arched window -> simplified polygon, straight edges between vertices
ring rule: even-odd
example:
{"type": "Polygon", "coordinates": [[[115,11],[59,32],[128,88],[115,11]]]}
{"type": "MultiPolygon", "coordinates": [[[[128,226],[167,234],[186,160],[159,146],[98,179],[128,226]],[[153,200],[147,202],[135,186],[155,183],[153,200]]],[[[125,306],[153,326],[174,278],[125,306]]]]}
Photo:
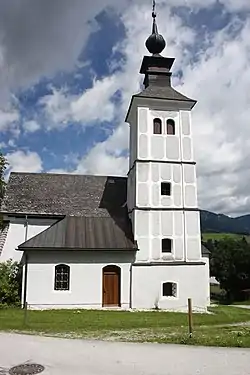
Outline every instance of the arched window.
{"type": "Polygon", "coordinates": [[[157,118],[155,118],[153,122],[153,133],[156,134],[162,134],[162,123],[161,119],[157,118]]]}
{"type": "Polygon", "coordinates": [[[167,122],[167,134],[170,135],[175,135],[175,124],[174,120],[170,119],[168,119],[167,122]]]}
{"type": "Polygon", "coordinates": [[[177,284],[175,283],[169,282],[165,282],[167,283],[163,283],[162,290],[162,295],[165,297],[177,297],[177,284]]]}
{"type": "Polygon", "coordinates": [[[55,278],[54,289],[57,290],[69,290],[70,282],[70,268],[69,266],[64,264],[60,264],[55,267],[55,278]]]}

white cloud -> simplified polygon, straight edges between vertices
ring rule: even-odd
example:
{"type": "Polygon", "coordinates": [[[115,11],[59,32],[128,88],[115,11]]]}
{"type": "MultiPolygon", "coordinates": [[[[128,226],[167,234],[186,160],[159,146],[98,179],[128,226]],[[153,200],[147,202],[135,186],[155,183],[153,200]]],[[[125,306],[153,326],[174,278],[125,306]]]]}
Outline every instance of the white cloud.
{"type": "Polygon", "coordinates": [[[39,104],[44,107],[45,113],[50,120],[50,122],[46,126],[50,129],[54,127],[59,127],[63,124],[67,124],[70,119],[70,101],[65,90],[61,89],[62,90],[57,90],[54,88],[52,88],[52,93],[41,98],[39,104]]]}
{"type": "Polygon", "coordinates": [[[2,111],[0,107],[0,132],[3,132],[1,133],[8,131],[12,133],[13,135],[17,137],[18,136],[20,131],[17,123],[19,119],[19,113],[16,109],[12,108],[8,108],[2,111]]]}
{"type": "Polygon", "coordinates": [[[7,147],[6,143],[4,142],[0,142],[0,152],[2,148],[3,149],[7,147]]]}
{"type": "MultiPolygon", "coordinates": [[[[77,173],[86,173],[109,174],[124,175],[128,172],[128,160],[124,153],[128,146],[129,132],[129,125],[124,123],[125,116],[132,94],[140,91],[140,83],[142,78],[139,74],[140,65],[143,55],[148,53],[144,47],[146,37],[149,35],[151,26],[151,14],[148,6],[140,7],[136,5],[123,14],[123,20],[127,35],[127,38],[113,49],[118,50],[124,54],[124,60],[121,62],[120,71],[116,72],[108,77],[109,81],[114,82],[115,90],[120,90],[122,97],[122,105],[115,108],[116,121],[120,124],[106,141],[96,144],[84,158],[80,161],[77,169],[77,173]]],[[[174,39],[178,29],[180,35],[179,40],[179,48],[181,49],[185,46],[192,43],[194,39],[194,32],[182,25],[179,18],[170,16],[169,8],[165,7],[163,12],[165,20],[160,23],[166,26],[160,29],[162,34],[169,35],[170,39],[174,39]],[[168,34],[165,32],[168,28],[168,34]]],[[[115,91],[107,90],[103,81],[96,85],[92,89],[98,98],[98,102],[103,102],[104,107],[109,101],[111,104],[111,97],[115,91]],[[97,96],[97,90],[99,91],[97,96]]],[[[176,46],[172,45],[170,47],[171,54],[181,54],[176,46]]],[[[101,119],[100,106],[96,106],[95,114],[101,119]]],[[[116,66],[120,62],[115,62],[116,66]]]]}
{"type": "Polygon", "coordinates": [[[39,104],[43,107],[45,114],[49,120],[47,124],[47,129],[58,128],[62,128],[66,127],[68,123],[75,123],[73,122],[81,123],[83,127],[88,126],[93,122],[112,121],[115,115],[115,104],[111,102],[111,98],[118,88],[116,77],[107,77],[102,80],[93,80],[93,87],[87,90],[78,96],[69,94],[66,89],[52,89],[52,93],[41,98],[39,104]]]}
{"type": "Polygon", "coordinates": [[[76,100],[71,103],[72,118],[76,121],[82,122],[87,121],[85,122],[98,121],[112,121],[114,116],[114,104],[110,100],[111,96],[115,93],[117,86],[114,77],[108,77],[101,80],[97,80],[93,82],[93,88],[88,90],[76,100]]]}
{"type": "MultiPolygon", "coordinates": [[[[21,87],[29,87],[43,77],[49,77],[61,70],[73,70],[78,63],[79,55],[91,32],[97,27],[95,23],[88,23],[97,14],[108,5],[112,5],[119,10],[125,6],[122,17],[126,32],[126,38],[116,48],[124,54],[123,61],[111,61],[111,67],[120,66],[120,71],[93,82],[93,87],[78,96],[72,96],[65,90],[54,90],[51,95],[44,98],[42,102],[51,121],[47,127],[65,127],[73,121],[79,121],[85,126],[88,122],[114,121],[119,126],[106,141],[97,144],[78,162],[77,172],[83,172],[103,174],[125,174],[127,170],[127,160],[123,152],[128,146],[128,126],[122,122],[132,94],[139,92],[140,80],[139,69],[142,57],[145,52],[144,42],[150,31],[150,4],[144,0],[140,0],[134,5],[128,0],[117,1],[113,0],[94,0],[87,4],[81,0],[38,0],[34,2],[27,0],[1,0],[0,8],[0,130],[11,129],[17,136],[19,131],[16,124],[19,116],[16,109],[3,107],[9,100],[8,94],[21,87]],[[113,105],[112,97],[117,90],[122,90],[122,106],[113,105]]],[[[184,26],[182,19],[177,16],[170,15],[170,8],[182,5],[189,7],[190,11],[196,11],[201,8],[207,8],[215,4],[217,0],[159,0],[158,20],[160,32],[166,36],[168,41],[167,54],[176,57],[175,71],[179,68],[183,69],[183,86],[176,77],[174,81],[182,92],[197,99],[198,103],[193,113],[193,121],[195,144],[198,166],[200,205],[201,207],[229,213],[249,212],[250,208],[249,190],[250,176],[250,138],[248,120],[250,113],[249,104],[250,96],[249,92],[250,76],[249,70],[250,56],[248,37],[250,30],[249,21],[239,21],[234,13],[234,21],[225,29],[207,37],[209,42],[200,50],[192,64],[193,52],[202,42],[194,29],[184,26]]],[[[230,12],[250,10],[250,0],[220,0],[230,12]]],[[[10,155],[18,166],[14,155],[21,156],[26,160],[29,156],[29,152],[18,151],[10,155]]],[[[42,169],[41,160],[37,159],[36,169],[42,169]]],[[[20,168],[30,168],[24,163],[20,168]]]]}
{"type": "MultiPolygon", "coordinates": [[[[79,56],[91,32],[95,30],[97,26],[93,18],[102,11],[106,6],[117,4],[116,0],[94,0],[91,2],[84,2],[81,0],[53,0],[39,0],[35,1],[25,0],[1,0],[0,9],[0,100],[7,96],[9,91],[22,87],[27,87],[39,81],[41,77],[47,77],[52,76],[57,72],[61,70],[72,70],[78,62],[79,56]]],[[[121,8],[123,2],[118,6],[121,8]]]]}
{"type": "Polygon", "coordinates": [[[29,120],[31,121],[27,121],[23,123],[23,128],[25,131],[25,132],[29,133],[33,133],[39,130],[40,128],[40,126],[38,122],[34,120],[29,120]]]}
{"type": "Polygon", "coordinates": [[[76,173],[80,173],[104,175],[108,175],[123,176],[127,174],[128,170],[128,160],[126,156],[123,156],[123,151],[127,148],[128,144],[128,124],[124,124],[119,126],[107,140],[103,142],[96,144],[90,151],[87,155],[80,160],[77,167],[75,171],[76,173]]]}
{"type": "Polygon", "coordinates": [[[82,159],[74,173],[84,174],[107,175],[120,176],[125,176],[128,170],[128,162],[127,158],[121,156],[117,157],[114,153],[109,152],[106,147],[105,143],[101,144],[99,143],[90,151],[86,157],[82,159]]]}
{"type": "MultiPolygon", "coordinates": [[[[139,13],[142,21],[136,24],[134,15],[128,12],[131,4],[130,0],[93,0],[89,2],[78,0],[38,0],[34,1],[28,0],[1,0],[0,7],[0,103],[11,91],[21,87],[28,87],[37,82],[43,77],[52,77],[56,72],[64,70],[71,70],[79,64],[79,56],[88,39],[90,33],[96,30],[98,26],[94,20],[95,16],[108,7],[113,7],[122,14],[127,13],[127,22],[134,23],[135,27],[145,26],[145,17],[143,12],[139,13]]],[[[194,9],[207,8],[215,4],[216,0],[173,0],[160,0],[158,5],[166,11],[166,6],[187,6],[194,9]]],[[[225,8],[231,11],[238,10],[250,10],[250,4],[248,0],[221,0],[220,3],[224,4],[225,8]]],[[[143,0],[138,0],[138,6],[150,6],[150,2],[143,0]]],[[[176,34],[179,38],[181,33],[176,34]]],[[[136,49],[131,52],[136,53],[136,49]]]]}
{"type": "Polygon", "coordinates": [[[9,164],[7,172],[9,173],[13,171],[14,172],[41,172],[43,168],[42,163],[42,161],[39,155],[35,152],[18,150],[12,153],[7,153],[6,158],[9,164]]]}
{"type": "Polygon", "coordinates": [[[54,174],[69,174],[72,173],[67,170],[68,169],[58,168],[54,168],[56,169],[52,169],[48,171],[47,172],[47,173],[54,174]]]}
{"type": "Polygon", "coordinates": [[[14,139],[9,139],[8,144],[9,147],[14,148],[16,147],[16,143],[14,139]]]}
{"type": "Polygon", "coordinates": [[[250,132],[248,121],[250,114],[249,102],[250,98],[249,88],[250,80],[250,72],[248,68],[250,61],[250,50],[248,44],[248,37],[250,30],[250,21],[240,24],[235,22],[219,32],[213,38],[211,47],[207,49],[196,64],[185,69],[185,90],[198,99],[198,104],[193,114],[195,147],[198,163],[198,168],[200,203],[202,207],[234,214],[249,212],[250,206],[249,193],[246,181],[250,182],[250,174],[248,173],[250,157],[250,150],[249,146],[250,132]],[[235,29],[239,30],[235,36],[235,29]],[[242,182],[244,186],[244,191],[242,191],[242,182]]]}
{"type": "MultiPolygon", "coordinates": [[[[178,57],[174,69],[182,68],[183,72],[182,86],[176,77],[173,81],[180,85],[177,89],[199,101],[193,112],[193,129],[196,155],[198,163],[199,201],[202,208],[209,209],[230,214],[239,214],[249,212],[250,208],[249,186],[250,182],[250,128],[248,122],[250,115],[250,94],[249,90],[250,80],[250,50],[248,40],[248,36],[250,32],[250,21],[240,21],[237,17],[224,29],[210,36],[208,46],[196,56],[196,60],[191,65],[193,49],[188,49],[184,46],[189,44],[194,47],[199,37],[194,31],[183,26],[181,19],[176,16],[169,18],[169,12],[164,8],[160,15],[158,22],[161,33],[167,36],[170,45],[167,50],[169,55],[178,57]],[[178,43],[171,43],[178,37],[178,43]]],[[[118,47],[125,55],[122,68],[122,72],[114,73],[111,77],[119,82],[123,97],[122,108],[118,108],[123,116],[128,106],[128,102],[132,94],[138,91],[140,77],[138,73],[141,60],[144,53],[143,45],[148,32],[148,16],[140,8],[134,7],[133,13],[131,7],[123,16],[127,36],[125,41],[118,47]]],[[[112,136],[104,142],[95,145],[80,162],[77,171],[82,172],[105,174],[125,174],[127,170],[127,159],[121,155],[121,151],[126,149],[128,140],[120,129],[127,129],[125,125],[117,128],[112,136]]],[[[239,5],[231,0],[230,9],[239,5]]],[[[247,6],[247,2],[241,2],[242,7],[247,6]]]]}

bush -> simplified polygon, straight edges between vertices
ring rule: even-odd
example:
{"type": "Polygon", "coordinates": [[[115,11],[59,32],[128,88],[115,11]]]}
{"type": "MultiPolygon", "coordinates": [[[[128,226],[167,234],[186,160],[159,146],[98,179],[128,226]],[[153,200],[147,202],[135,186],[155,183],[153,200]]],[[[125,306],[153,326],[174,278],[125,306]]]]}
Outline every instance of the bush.
{"type": "Polygon", "coordinates": [[[220,288],[226,292],[226,296],[219,296],[228,303],[232,303],[234,301],[243,299],[242,292],[250,289],[250,244],[244,239],[236,239],[226,238],[213,242],[211,241],[206,244],[211,252],[210,265],[211,276],[213,276],[220,282],[220,288]]]}
{"type": "Polygon", "coordinates": [[[8,306],[15,306],[20,305],[21,283],[22,278],[21,275],[21,267],[19,263],[8,260],[10,261],[0,263],[0,304],[2,308],[8,306]]]}

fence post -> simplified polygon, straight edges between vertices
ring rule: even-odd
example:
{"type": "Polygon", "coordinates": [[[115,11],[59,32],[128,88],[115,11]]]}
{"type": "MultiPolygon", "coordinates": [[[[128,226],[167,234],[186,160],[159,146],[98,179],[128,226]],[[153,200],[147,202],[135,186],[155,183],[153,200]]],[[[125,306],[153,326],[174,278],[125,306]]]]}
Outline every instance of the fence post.
{"type": "Polygon", "coordinates": [[[27,326],[28,314],[28,304],[29,303],[25,302],[24,307],[24,326],[27,326]]]}
{"type": "Polygon", "coordinates": [[[193,332],[193,324],[192,307],[192,300],[190,297],[188,300],[188,314],[189,330],[189,338],[192,338],[193,332]]]}

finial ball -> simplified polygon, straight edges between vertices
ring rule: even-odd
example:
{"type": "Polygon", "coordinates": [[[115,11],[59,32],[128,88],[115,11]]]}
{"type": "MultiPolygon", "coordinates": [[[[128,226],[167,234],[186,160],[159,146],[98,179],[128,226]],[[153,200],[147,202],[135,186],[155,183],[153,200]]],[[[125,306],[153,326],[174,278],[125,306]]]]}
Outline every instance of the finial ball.
{"type": "Polygon", "coordinates": [[[159,54],[163,51],[166,46],[166,43],[162,35],[154,33],[150,35],[146,42],[146,47],[150,53],[154,54],[152,55],[159,54]]]}

